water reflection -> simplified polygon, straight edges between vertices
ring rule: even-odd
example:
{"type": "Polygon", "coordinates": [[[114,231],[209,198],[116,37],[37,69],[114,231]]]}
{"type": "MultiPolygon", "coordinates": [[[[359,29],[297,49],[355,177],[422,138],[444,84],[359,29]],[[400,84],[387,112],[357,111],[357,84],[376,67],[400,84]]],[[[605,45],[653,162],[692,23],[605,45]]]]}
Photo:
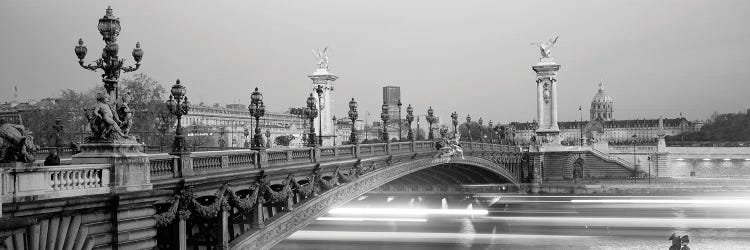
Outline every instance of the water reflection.
{"type": "Polygon", "coordinates": [[[372,198],[358,200],[335,210],[282,242],[274,249],[386,249],[390,250],[441,249],[667,249],[669,245],[669,234],[690,235],[691,240],[690,247],[694,249],[743,249],[750,244],[750,206],[747,192],[720,196],[532,196],[503,194],[478,198],[474,197],[393,197],[390,202],[372,198]]]}

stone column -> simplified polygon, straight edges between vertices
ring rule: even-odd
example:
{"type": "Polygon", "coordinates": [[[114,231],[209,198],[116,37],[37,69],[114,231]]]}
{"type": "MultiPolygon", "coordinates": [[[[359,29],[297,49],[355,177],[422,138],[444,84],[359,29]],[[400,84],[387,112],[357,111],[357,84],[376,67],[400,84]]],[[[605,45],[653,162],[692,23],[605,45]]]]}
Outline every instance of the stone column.
{"type": "Polygon", "coordinates": [[[537,95],[538,128],[536,132],[537,139],[548,144],[560,144],[559,135],[560,131],[557,122],[557,73],[561,66],[555,62],[553,58],[545,57],[540,59],[540,62],[531,67],[536,73],[537,95]]]}
{"type": "Polygon", "coordinates": [[[333,135],[335,125],[332,120],[334,103],[333,96],[334,87],[332,82],[338,79],[338,76],[332,74],[325,68],[318,68],[314,73],[308,76],[313,82],[312,90],[316,101],[316,105],[318,105],[318,97],[315,91],[319,86],[322,86],[323,92],[320,99],[323,101],[323,109],[319,110],[319,115],[314,120],[316,128],[322,132],[319,136],[323,136],[323,145],[319,146],[328,146],[333,145],[333,135]],[[316,127],[321,126],[320,129],[316,127]]]}

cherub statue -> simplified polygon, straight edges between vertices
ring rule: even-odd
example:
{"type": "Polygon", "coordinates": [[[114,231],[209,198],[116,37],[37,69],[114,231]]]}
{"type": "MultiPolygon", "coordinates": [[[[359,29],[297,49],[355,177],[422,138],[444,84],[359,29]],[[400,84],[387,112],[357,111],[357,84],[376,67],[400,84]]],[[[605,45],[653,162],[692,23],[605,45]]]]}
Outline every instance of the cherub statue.
{"type": "Polygon", "coordinates": [[[129,92],[122,95],[120,104],[118,102],[117,115],[121,122],[119,127],[125,135],[129,134],[132,127],[133,115],[133,111],[129,107],[129,103],[131,102],[132,98],[129,92]]]}
{"type": "Polygon", "coordinates": [[[456,155],[457,154],[462,158],[460,159],[465,159],[464,156],[463,151],[460,145],[459,138],[460,140],[460,135],[458,132],[454,132],[453,138],[450,141],[450,145],[453,152],[452,151],[452,155],[456,155]]]}
{"type": "Polygon", "coordinates": [[[120,128],[120,122],[110,104],[111,100],[109,95],[100,91],[96,97],[96,103],[91,110],[86,112],[86,116],[89,122],[93,136],[88,138],[90,140],[111,140],[119,138],[117,136],[124,138],[130,138],[124,134],[120,128]]]}
{"type": "Polygon", "coordinates": [[[551,54],[551,49],[557,41],[559,37],[559,36],[554,37],[556,38],[550,38],[549,41],[543,43],[541,42],[530,43],[530,45],[536,45],[539,47],[542,58],[549,58],[551,54]]]}

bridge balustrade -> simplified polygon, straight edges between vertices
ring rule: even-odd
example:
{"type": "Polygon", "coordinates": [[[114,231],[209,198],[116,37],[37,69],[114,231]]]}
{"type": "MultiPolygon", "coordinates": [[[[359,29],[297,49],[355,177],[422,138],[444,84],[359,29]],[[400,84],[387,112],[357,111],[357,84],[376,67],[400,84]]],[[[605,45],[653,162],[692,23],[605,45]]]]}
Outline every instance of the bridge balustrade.
{"type": "Polygon", "coordinates": [[[80,196],[85,195],[104,194],[110,192],[110,164],[86,164],[84,165],[76,165],[37,167],[30,168],[26,167],[3,169],[2,174],[2,189],[1,193],[3,202],[18,202],[57,198],[80,196]]]}

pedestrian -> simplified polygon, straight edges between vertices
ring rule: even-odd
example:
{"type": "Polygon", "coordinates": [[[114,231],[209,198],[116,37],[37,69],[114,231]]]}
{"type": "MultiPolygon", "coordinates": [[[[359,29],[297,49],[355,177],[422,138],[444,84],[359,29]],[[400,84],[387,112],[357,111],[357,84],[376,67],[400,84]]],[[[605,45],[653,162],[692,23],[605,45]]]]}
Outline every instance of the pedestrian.
{"type": "Polygon", "coordinates": [[[56,166],[60,165],[60,159],[58,155],[58,152],[56,148],[52,149],[51,149],[49,154],[46,158],[44,162],[44,166],[56,166]]]}
{"type": "Polygon", "coordinates": [[[680,250],[690,250],[689,245],[688,247],[689,242],[689,238],[688,235],[685,235],[681,237],[681,242],[682,246],[680,250]]]}
{"type": "Polygon", "coordinates": [[[669,250],[681,250],[682,241],[680,236],[676,236],[676,235],[674,232],[669,238],[669,239],[672,243],[672,244],[669,248],[669,250]]]}

